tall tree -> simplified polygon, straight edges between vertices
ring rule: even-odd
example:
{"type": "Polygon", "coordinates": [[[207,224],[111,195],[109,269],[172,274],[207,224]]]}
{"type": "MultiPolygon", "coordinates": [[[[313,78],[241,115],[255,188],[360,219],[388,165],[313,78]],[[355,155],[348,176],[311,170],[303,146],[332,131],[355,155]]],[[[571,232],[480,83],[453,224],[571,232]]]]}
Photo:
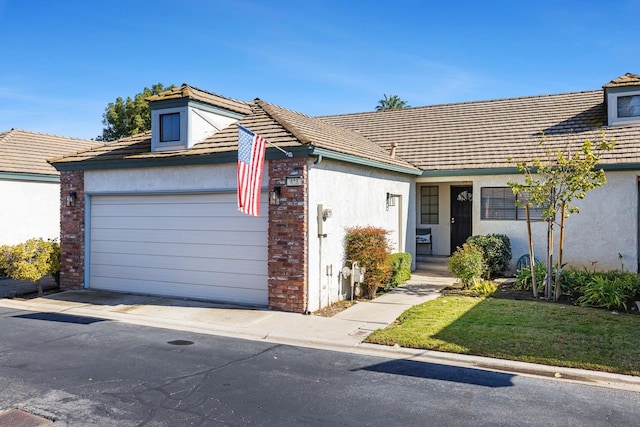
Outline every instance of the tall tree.
{"type": "MultiPolygon", "coordinates": [[[[599,140],[594,143],[590,140],[585,140],[579,150],[572,150],[569,145],[563,150],[547,150],[545,157],[517,163],[518,170],[524,173],[524,182],[507,182],[515,194],[527,195],[525,201],[519,203],[525,207],[538,206],[543,208],[542,215],[547,224],[547,249],[545,291],[546,298],[557,300],[560,296],[560,270],[562,266],[562,255],[564,247],[564,239],[565,219],[572,213],[578,213],[580,209],[572,204],[574,199],[583,199],[588,191],[606,184],[606,177],[603,169],[596,169],[599,159],[599,152],[612,150],[616,142],[607,140],[603,131],[599,140]],[[554,289],[552,290],[553,271],[554,227],[558,224],[560,228],[559,257],[557,262],[554,289]],[[560,215],[560,223],[556,222],[560,215]]],[[[535,275],[535,265],[529,216],[527,215],[530,245],[530,255],[532,276],[535,275]]],[[[543,134],[540,146],[548,141],[543,134]]],[[[534,295],[538,292],[534,286],[534,295]]]]}
{"type": "Polygon", "coordinates": [[[145,99],[166,90],[175,88],[175,85],[164,87],[162,83],[158,83],[151,86],[151,88],[145,87],[143,91],[135,95],[133,99],[130,96],[125,99],[121,97],[116,98],[115,102],[110,102],[105,109],[102,122],[104,126],[102,135],[97,137],[98,140],[111,141],[150,130],[151,126],[151,118],[149,106],[145,99]]]}
{"type": "Polygon", "coordinates": [[[378,105],[376,107],[376,111],[398,110],[400,109],[409,108],[410,106],[403,100],[397,95],[392,95],[388,96],[384,93],[384,98],[378,101],[378,105]]]}

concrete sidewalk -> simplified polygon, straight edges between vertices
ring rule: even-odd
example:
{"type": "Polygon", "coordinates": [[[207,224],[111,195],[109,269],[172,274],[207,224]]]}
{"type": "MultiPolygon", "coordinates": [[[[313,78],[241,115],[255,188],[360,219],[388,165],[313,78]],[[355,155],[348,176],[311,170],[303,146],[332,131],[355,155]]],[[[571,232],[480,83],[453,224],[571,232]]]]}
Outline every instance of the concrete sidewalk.
{"type": "Polygon", "coordinates": [[[68,291],[31,299],[24,298],[0,299],[0,306],[22,311],[51,312],[113,320],[140,325],[278,343],[381,356],[513,373],[540,376],[632,390],[640,392],[640,378],[575,369],[548,366],[480,357],[368,344],[361,343],[374,330],[386,327],[411,306],[439,297],[441,289],[456,281],[447,271],[446,258],[433,258],[422,264],[407,283],[369,302],[361,302],[331,317],[296,314],[174,298],[114,293],[86,290],[68,291]]]}

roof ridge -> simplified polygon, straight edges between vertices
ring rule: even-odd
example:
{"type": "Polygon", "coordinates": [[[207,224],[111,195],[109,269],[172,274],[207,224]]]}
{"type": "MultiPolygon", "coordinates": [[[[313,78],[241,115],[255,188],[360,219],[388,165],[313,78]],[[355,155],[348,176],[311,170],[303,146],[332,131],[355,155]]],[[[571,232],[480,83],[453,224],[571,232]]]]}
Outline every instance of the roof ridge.
{"type": "MultiPolygon", "coordinates": [[[[308,144],[311,143],[311,140],[305,136],[303,132],[294,125],[287,120],[282,117],[275,109],[280,107],[273,105],[258,98],[257,97],[254,101],[265,113],[281,125],[295,137],[299,141],[304,144],[308,144]]],[[[288,110],[291,112],[297,114],[301,114],[292,110],[288,110]]],[[[308,116],[307,116],[309,118],[313,118],[308,116]]]]}
{"type": "Polygon", "coordinates": [[[582,94],[591,93],[603,92],[602,88],[594,90],[576,91],[556,94],[526,95],[526,96],[501,98],[482,100],[455,102],[409,107],[401,109],[393,110],[369,111],[331,115],[326,115],[316,116],[316,118],[329,117],[340,117],[354,115],[370,114],[389,113],[396,113],[409,110],[423,109],[441,107],[447,107],[459,105],[489,104],[507,101],[534,99],[582,94]]]}
{"type": "Polygon", "coordinates": [[[22,133],[34,135],[38,135],[58,138],[70,140],[73,140],[89,142],[92,141],[97,143],[98,141],[95,140],[76,137],[66,136],[48,133],[33,131],[28,131],[21,129],[16,128],[12,128],[6,133],[12,136],[18,133],[22,133]]]}
{"type": "Polygon", "coordinates": [[[219,97],[224,99],[249,105],[249,102],[229,97],[213,92],[199,88],[195,86],[190,85],[186,83],[184,83],[178,88],[194,89],[201,92],[214,96],[219,97]]]}

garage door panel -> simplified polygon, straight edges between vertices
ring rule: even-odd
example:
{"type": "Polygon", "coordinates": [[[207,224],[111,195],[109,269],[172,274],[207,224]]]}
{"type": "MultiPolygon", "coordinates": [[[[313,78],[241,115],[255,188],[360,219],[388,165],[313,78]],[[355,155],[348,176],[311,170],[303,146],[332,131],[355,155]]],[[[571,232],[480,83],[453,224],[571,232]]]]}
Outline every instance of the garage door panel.
{"type": "Polygon", "coordinates": [[[237,200],[230,203],[219,204],[207,203],[175,204],[147,204],[141,203],[121,205],[99,205],[92,207],[96,216],[112,217],[123,213],[126,215],[148,217],[163,216],[168,217],[183,218],[203,216],[216,218],[221,217],[229,217],[237,219],[244,222],[251,222],[252,218],[248,218],[237,209],[237,200]]]}
{"type": "Polygon", "coordinates": [[[132,216],[106,217],[93,216],[94,220],[99,222],[100,228],[112,230],[122,230],[141,229],[156,230],[161,229],[209,231],[228,230],[249,231],[253,232],[265,230],[267,223],[267,219],[262,217],[262,221],[241,221],[232,217],[208,217],[204,216],[183,218],[164,216],[147,217],[143,216],[132,216]]]}
{"type": "Polygon", "coordinates": [[[267,258],[267,248],[263,246],[208,244],[164,243],[155,243],[151,245],[141,242],[103,241],[93,241],[91,244],[91,249],[93,253],[130,254],[139,254],[173,256],[214,258],[231,259],[264,260],[267,258]],[[224,251],[222,256],[219,254],[224,251]]]}
{"type": "Polygon", "coordinates": [[[185,243],[202,244],[231,245],[254,245],[259,244],[266,247],[266,239],[258,239],[254,232],[220,231],[169,230],[155,231],[157,230],[128,230],[124,233],[120,233],[116,230],[102,229],[91,229],[91,241],[111,241],[124,243],[128,242],[155,243],[174,243],[181,244],[185,243]]]}
{"type": "Polygon", "coordinates": [[[204,292],[208,295],[205,299],[219,301],[225,301],[253,305],[264,305],[263,301],[267,300],[267,291],[237,287],[231,289],[235,296],[233,300],[229,300],[228,295],[229,289],[222,287],[218,288],[204,287],[200,285],[186,284],[177,287],[172,283],[155,282],[137,279],[103,278],[99,277],[95,279],[95,287],[104,290],[118,292],[123,292],[123,289],[132,288],[131,292],[146,294],[201,299],[204,292]]]}
{"type": "MultiPolygon", "coordinates": [[[[195,298],[265,306],[268,302],[267,249],[268,217],[254,217],[238,213],[235,193],[223,194],[143,195],[94,196],[90,198],[89,262],[89,288],[195,298]]],[[[267,204],[266,194],[262,194],[261,203],[267,204]]]]}
{"type": "MultiPolygon", "coordinates": [[[[261,274],[264,269],[264,260],[254,260],[226,258],[179,257],[173,256],[158,256],[142,254],[132,254],[102,253],[97,255],[100,259],[100,264],[95,264],[96,269],[101,266],[116,267],[120,268],[144,266],[146,268],[161,270],[176,270],[182,275],[190,273],[192,271],[201,271],[217,273],[224,272],[224,273],[261,274]]],[[[92,270],[95,274],[99,274],[97,270],[92,270]]]]}
{"type": "Polygon", "coordinates": [[[184,270],[155,268],[134,266],[120,266],[114,270],[111,265],[96,265],[92,267],[92,275],[96,278],[100,277],[107,278],[116,278],[126,280],[143,280],[150,283],[172,283],[180,287],[186,284],[214,287],[257,289],[266,288],[267,277],[263,275],[256,273],[255,274],[224,271],[205,271],[189,270],[187,275],[184,270]]]}

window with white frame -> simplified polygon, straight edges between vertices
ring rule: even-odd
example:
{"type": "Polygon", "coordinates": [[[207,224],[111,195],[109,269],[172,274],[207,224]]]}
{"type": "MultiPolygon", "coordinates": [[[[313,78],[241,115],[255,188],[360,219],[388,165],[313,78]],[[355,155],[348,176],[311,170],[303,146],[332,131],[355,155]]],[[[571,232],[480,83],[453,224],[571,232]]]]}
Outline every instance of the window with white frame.
{"type": "Polygon", "coordinates": [[[439,186],[421,186],[421,200],[420,204],[421,208],[421,224],[439,224],[439,186]]]}
{"type": "MultiPolygon", "coordinates": [[[[528,192],[524,192],[518,195],[514,195],[511,187],[481,187],[481,220],[526,220],[525,207],[516,206],[517,201],[525,202],[529,197],[528,192]]],[[[541,220],[543,207],[538,207],[534,206],[529,208],[530,214],[531,220],[541,220]]]]}

